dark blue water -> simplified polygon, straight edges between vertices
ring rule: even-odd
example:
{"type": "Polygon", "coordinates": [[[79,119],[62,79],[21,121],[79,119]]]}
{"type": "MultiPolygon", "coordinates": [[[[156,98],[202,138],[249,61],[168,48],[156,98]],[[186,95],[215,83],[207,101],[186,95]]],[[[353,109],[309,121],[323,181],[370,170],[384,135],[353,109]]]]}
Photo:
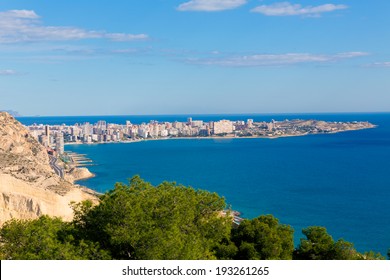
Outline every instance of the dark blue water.
{"type": "MultiPolygon", "coordinates": [[[[87,154],[98,165],[89,167],[97,176],[81,183],[100,192],[108,190],[118,181],[124,182],[135,174],[155,184],[168,180],[215,192],[225,197],[232,208],[242,212],[244,217],[252,218],[262,214],[273,214],[283,223],[292,225],[295,230],[295,241],[299,242],[302,228],[312,225],[325,226],[335,239],[342,238],[355,244],[356,248],[361,251],[375,250],[385,254],[390,244],[390,114],[332,114],[308,115],[267,115],[193,116],[193,119],[216,120],[223,118],[234,120],[244,120],[252,118],[258,121],[275,119],[276,120],[299,118],[335,121],[369,121],[380,126],[374,129],[347,132],[335,134],[273,139],[175,140],[148,141],[126,144],[74,145],[66,146],[66,150],[87,154]]],[[[147,122],[152,119],[162,121],[185,121],[188,116],[121,116],[103,117],[70,117],[18,118],[24,123],[70,124],[88,121],[93,123],[101,119],[115,123],[124,123],[126,119],[136,123],[147,122]]]]}
{"type": "MultiPolygon", "coordinates": [[[[189,116],[194,120],[217,121],[222,119],[237,120],[241,120],[254,119],[254,121],[270,121],[273,119],[278,120],[291,119],[295,119],[299,118],[304,119],[313,119],[335,121],[352,121],[358,118],[365,120],[369,118],[376,118],[377,114],[366,113],[364,114],[350,114],[348,113],[335,115],[333,114],[323,113],[325,114],[247,114],[249,115],[241,114],[237,114],[217,115],[213,114],[207,115],[144,115],[112,116],[63,116],[55,117],[57,116],[27,117],[17,117],[17,119],[26,125],[38,124],[57,125],[65,124],[68,125],[72,125],[77,123],[81,124],[87,122],[92,123],[96,123],[100,120],[104,120],[108,123],[125,124],[127,120],[131,121],[134,124],[140,124],[144,122],[147,123],[152,120],[156,120],[162,122],[172,122],[176,121],[185,122],[189,116]]],[[[379,114],[384,116],[387,114],[379,114]]]]}

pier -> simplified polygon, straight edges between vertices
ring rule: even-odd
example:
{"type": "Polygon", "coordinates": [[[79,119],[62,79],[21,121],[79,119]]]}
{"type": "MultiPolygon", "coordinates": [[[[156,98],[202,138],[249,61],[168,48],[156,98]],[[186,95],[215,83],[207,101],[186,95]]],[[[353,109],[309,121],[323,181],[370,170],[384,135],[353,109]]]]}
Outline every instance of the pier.
{"type": "Polygon", "coordinates": [[[92,160],[86,157],[86,154],[80,154],[73,152],[67,152],[67,154],[71,163],[75,165],[77,167],[81,167],[90,166],[94,165],[92,160]]]}

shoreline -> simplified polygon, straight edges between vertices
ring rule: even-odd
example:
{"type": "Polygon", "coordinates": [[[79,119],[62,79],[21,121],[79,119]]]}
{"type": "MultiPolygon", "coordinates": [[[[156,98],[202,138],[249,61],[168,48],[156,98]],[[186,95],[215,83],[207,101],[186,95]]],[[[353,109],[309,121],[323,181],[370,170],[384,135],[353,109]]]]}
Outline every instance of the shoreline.
{"type": "Polygon", "coordinates": [[[90,163],[94,162],[90,159],[85,157],[85,155],[80,154],[73,152],[67,152],[67,156],[68,156],[71,162],[71,167],[67,172],[67,180],[72,182],[70,183],[75,184],[82,186],[83,187],[85,187],[81,185],[77,182],[87,180],[91,178],[96,177],[96,174],[92,173],[87,166],[92,165],[90,164],[83,163],[86,161],[90,163]]]}
{"type": "Polygon", "coordinates": [[[122,141],[99,142],[86,143],[82,142],[72,142],[64,143],[65,146],[70,145],[85,145],[108,144],[128,144],[141,142],[148,141],[173,140],[181,140],[179,139],[188,140],[206,140],[208,139],[219,140],[244,139],[274,139],[290,137],[299,137],[313,135],[318,135],[335,134],[344,132],[361,130],[377,128],[379,125],[373,125],[369,127],[350,129],[339,131],[335,131],[323,133],[307,133],[288,135],[263,136],[214,136],[198,137],[200,136],[193,137],[189,136],[183,137],[171,137],[157,138],[139,139],[127,141],[121,140],[122,141]]]}
{"type": "Polygon", "coordinates": [[[67,180],[74,184],[75,184],[80,181],[91,179],[91,178],[96,177],[96,174],[92,173],[87,167],[75,167],[72,171],[72,172],[67,174],[67,180]]]}
{"type": "MultiPolygon", "coordinates": [[[[209,139],[218,140],[246,139],[268,139],[272,140],[280,138],[295,137],[300,137],[312,135],[317,135],[334,134],[352,131],[377,128],[379,125],[373,125],[370,127],[351,129],[341,131],[337,131],[325,133],[307,133],[296,135],[291,135],[267,136],[247,136],[243,137],[229,136],[221,136],[199,137],[169,137],[165,138],[145,139],[140,139],[129,141],[105,142],[83,143],[66,143],[63,145],[89,145],[112,144],[130,144],[134,143],[150,141],[173,140],[181,140],[179,139],[188,140],[205,140],[209,139]]],[[[89,173],[81,177],[76,179],[73,175],[69,175],[73,177],[73,184],[79,185],[81,187],[86,187],[78,182],[86,181],[97,176],[96,174],[91,172],[87,166],[77,166],[77,161],[74,161],[75,166],[75,170],[85,170],[89,173]]],[[[71,153],[78,154],[73,152],[71,153]]],[[[90,161],[93,163],[93,160],[90,161]]]]}
{"type": "MultiPolygon", "coordinates": [[[[96,174],[95,174],[91,172],[90,171],[91,175],[80,178],[74,180],[73,184],[76,184],[84,187],[86,186],[84,186],[78,182],[83,181],[85,181],[90,179],[96,177],[96,174]]],[[[89,172],[89,169],[88,170],[89,172]]]]}

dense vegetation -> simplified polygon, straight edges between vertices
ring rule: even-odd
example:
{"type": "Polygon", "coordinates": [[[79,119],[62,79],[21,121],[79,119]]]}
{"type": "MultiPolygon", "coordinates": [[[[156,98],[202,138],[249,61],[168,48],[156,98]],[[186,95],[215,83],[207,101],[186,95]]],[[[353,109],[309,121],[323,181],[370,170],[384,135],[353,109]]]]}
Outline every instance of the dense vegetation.
{"type": "Polygon", "coordinates": [[[358,253],[352,244],[343,240],[334,241],[324,227],[310,227],[303,230],[304,236],[296,249],[293,243],[293,230],[290,226],[281,224],[273,215],[261,216],[251,220],[243,220],[239,226],[233,226],[231,213],[225,211],[227,203],[217,194],[165,182],[155,187],[136,176],[130,180],[129,185],[117,183],[114,189],[101,196],[99,205],[93,205],[88,201],[73,205],[75,216],[72,222],[64,222],[60,219],[43,216],[36,220],[25,221],[11,220],[0,229],[0,259],[177,259],[286,259],[342,260],[357,259],[384,259],[381,255],[373,252],[358,253]]]}

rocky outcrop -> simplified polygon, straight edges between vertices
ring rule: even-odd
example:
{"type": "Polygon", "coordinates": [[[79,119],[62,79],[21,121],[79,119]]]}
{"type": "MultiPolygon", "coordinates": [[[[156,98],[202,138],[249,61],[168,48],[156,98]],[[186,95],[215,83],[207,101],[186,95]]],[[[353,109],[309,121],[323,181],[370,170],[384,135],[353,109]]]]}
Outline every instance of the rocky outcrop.
{"type": "Polygon", "coordinates": [[[73,168],[67,172],[66,176],[65,174],[65,179],[70,182],[73,182],[90,178],[94,177],[95,175],[88,170],[88,168],[83,167],[79,167],[77,168],[73,168]]]}
{"type": "Polygon", "coordinates": [[[71,201],[77,202],[88,199],[97,201],[97,198],[93,191],[80,187],[74,186],[71,182],[64,180],[57,176],[50,166],[48,156],[46,150],[29,132],[24,126],[7,113],[0,111],[0,225],[10,218],[25,219],[36,218],[44,214],[61,217],[66,220],[71,220],[73,213],[69,205],[71,201]]]}

